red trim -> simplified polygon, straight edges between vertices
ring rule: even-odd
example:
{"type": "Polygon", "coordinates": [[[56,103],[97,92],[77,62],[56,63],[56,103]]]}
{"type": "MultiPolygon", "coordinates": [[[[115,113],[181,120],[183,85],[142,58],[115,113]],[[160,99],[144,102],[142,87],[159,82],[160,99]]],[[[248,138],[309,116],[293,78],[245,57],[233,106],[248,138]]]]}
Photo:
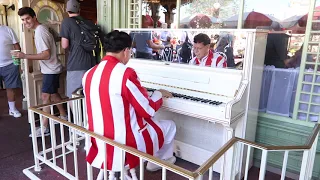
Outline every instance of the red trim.
{"type": "MultiPolygon", "coordinates": [[[[205,66],[211,66],[213,55],[213,53],[210,49],[208,55],[208,57],[207,55],[205,66]]],[[[195,61],[198,66],[200,63],[201,63],[199,59],[197,58],[196,57],[195,61]]]]}
{"type": "MultiPolygon", "coordinates": [[[[88,120],[89,130],[94,132],[94,127],[93,123],[92,110],[90,94],[90,89],[92,78],[94,73],[97,68],[97,66],[96,66],[86,73],[88,73],[86,77],[84,86],[85,96],[87,107],[88,120]]],[[[92,144],[88,154],[86,158],[87,162],[91,164],[94,160],[98,153],[97,143],[96,142],[95,138],[91,138],[91,142],[92,144]]]]}
{"type": "MultiPolygon", "coordinates": [[[[113,140],[114,140],[114,132],[115,132],[113,119],[109,117],[113,117],[112,109],[110,99],[109,89],[109,85],[111,73],[114,68],[117,64],[119,62],[109,61],[108,61],[105,66],[102,72],[100,82],[99,89],[99,93],[101,105],[102,114],[103,118],[104,136],[113,140]]],[[[113,163],[114,147],[113,146],[107,145],[107,169],[111,171],[113,163]]],[[[108,59],[106,60],[109,60],[109,56],[108,59]]]]}
{"type": "MultiPolygon", "coordinates": [[[[126,133],[126,145],[127,145],[136,149],[137,149],[137,144],[134,135],[131,125],[130,106],[130,105],[127,99],[123,98],[124,111],[125,115],[126,133]]],[[[125,164],[129,164],[129,169],[134,168],[139,165],[139,158],[129,153],[127,153],[125,154],[126,160],[125,164]]],[[[122,84],[122,89],[121,93],[122,97],[125,97],[126,88],[127,74],[127,69],[124,74],[124,76],[122,84]]]]}
{"type": "Polygon", "coordinates": [[[164,142],[164,137],[163,132],[159,126],[151,119],[145,119],[148,124],[156,131],[158,139],[159,149],[159,151],[162,146],[163,146],[164,142]]]}

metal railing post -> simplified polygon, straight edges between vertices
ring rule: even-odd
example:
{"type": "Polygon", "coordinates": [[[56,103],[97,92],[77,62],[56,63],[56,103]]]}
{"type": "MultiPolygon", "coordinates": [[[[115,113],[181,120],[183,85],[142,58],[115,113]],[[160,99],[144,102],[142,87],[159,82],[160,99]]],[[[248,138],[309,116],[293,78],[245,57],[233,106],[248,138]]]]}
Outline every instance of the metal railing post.
{"type": "Polygon", "coordinates": [[[30,124],[31,128],[32,142],[34,158],[35,167],[34,165],[34,171],[38,172],[41,171],[41,168],[39,160],[37,157],[39,153],[38,146],[37,136],[36,138],[35,136],[36,130],[35,121],[34,112],[30,110],[29,109],[29,113],[31,118],[30,124]]]}
{"type": "Polygon", "coordinates": [[[307,172],[308,160],[310,154],[310,150],[304,150],[303,155],[301,166],[300,174],[299,179],[300,180],[305,180],[307,176],[306,173],[307,172]]]}
{"type": "Polygon", "coordinates": [[[289,152],[287,149],[284,153],[283,165],[282,170],[281,176],[281,180],[284,180],[286,175],[286,171],[288,158],[289,152]]]}
{"type": "Polygon", "coordinates": [[[267,159],[268,151],[266,150],[262,150],[262,155],[260,169],[259,176],[259,180],[263,180],[265,179],[266,167],[267,163],[267,159]]]}

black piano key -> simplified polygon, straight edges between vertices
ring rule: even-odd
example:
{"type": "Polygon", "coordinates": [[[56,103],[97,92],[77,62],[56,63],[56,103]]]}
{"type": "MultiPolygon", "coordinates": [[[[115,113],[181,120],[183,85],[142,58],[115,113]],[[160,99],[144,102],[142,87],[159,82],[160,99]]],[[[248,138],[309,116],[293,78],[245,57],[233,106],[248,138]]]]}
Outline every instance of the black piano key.
{"type": "Polygon", "coordinates": [[[147,91],[151,91],[152,92],[156,90],[152,88],[151,88],[146,88],[147,91]]]}

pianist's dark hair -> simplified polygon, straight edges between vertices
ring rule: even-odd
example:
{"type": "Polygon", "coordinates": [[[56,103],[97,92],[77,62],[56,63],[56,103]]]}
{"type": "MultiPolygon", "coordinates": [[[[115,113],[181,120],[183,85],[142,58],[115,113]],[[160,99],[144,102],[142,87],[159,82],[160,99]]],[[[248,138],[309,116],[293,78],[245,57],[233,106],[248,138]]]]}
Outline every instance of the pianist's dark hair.
{"type": "Polygon", "coordinates": [[[208,35],[206,34],[201,33],[197,34],[194,38],[194,43],[203,43],[203,45],[207,45],[210,44],[211,41],[208,35]]]}
{"type": "Polygon", "coordinates": [[[115,30],[105,35],[103,45],[104,43],[104,48],[105,52],[110,52],[117,53],[127,48],[131,48],[132,42],[132,40],[130,36],[125,32],[115,30]]]}

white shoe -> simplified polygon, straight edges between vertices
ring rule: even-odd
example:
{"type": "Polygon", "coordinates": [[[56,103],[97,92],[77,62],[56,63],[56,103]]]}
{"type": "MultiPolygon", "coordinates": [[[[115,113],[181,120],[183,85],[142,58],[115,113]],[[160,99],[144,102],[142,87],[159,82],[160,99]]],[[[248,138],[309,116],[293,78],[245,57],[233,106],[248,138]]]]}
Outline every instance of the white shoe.
{"type": "MultiPolygon", "coordinates": [[[[163,168],[153,163],[149,162],[148,161],[146,168],[147,170],[152,172],[157,171],[163,168]]],[[[168,161],[166,162],[173,164],[176,162],[176,158],[177,157],[173,156],[172,157],[164,161],[168,161]]]]}
{"type": "MultiPolygon", "coordinates": [[[[37,138],[42,136],[41,133],[41,128],[40,127],[36,129],[35,134],[37,135],[35,135],[37,138]]],[[[50,134],[49,128],[44,127],[42,128],[44,131],[44,136],[49,136],[50,134]]],[[[29,137],[32,137],[32,134],[30,134],[29,137]]]]}
{"type": "Polygon", "coordinates": [[[22,116],[20,112],[17,110],[11,111],[13,110],[9,110],[9,115],[14,117],[17,118],[21,117],[22,116]]]}
{"type": "MultiPolygon", "coordinates": [[[[67,120],[66,121],[68,120],[68,116],[59,116],[57,117],[63,120],[67,120]]],[[[54,126],[55,125],[60,124],[59,122],[55,121],[53,121],[54,126]]]]}

